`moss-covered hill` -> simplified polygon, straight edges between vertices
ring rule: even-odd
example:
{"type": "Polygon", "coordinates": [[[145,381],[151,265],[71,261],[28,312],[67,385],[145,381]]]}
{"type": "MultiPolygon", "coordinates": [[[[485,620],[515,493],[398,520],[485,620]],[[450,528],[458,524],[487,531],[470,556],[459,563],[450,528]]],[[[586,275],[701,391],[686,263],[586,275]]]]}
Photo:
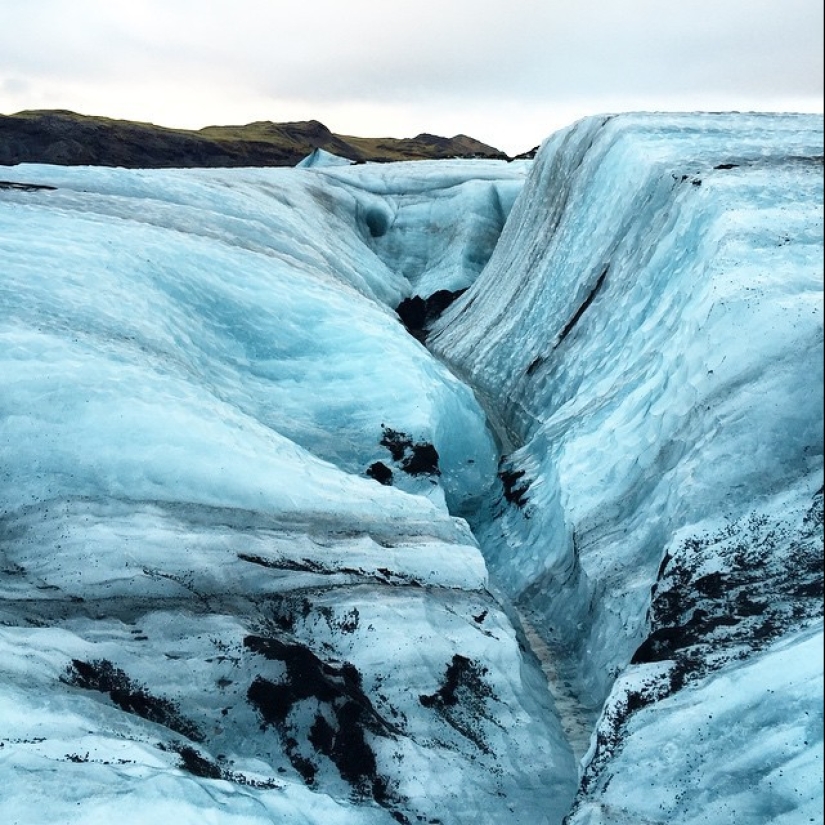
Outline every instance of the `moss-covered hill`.
{"type": "Polygon", "coordinates": [[[66,165],[96,165],[138,168],[270,166],[293,166],[317,147],[354,161],[390,161],[458,157],[507,158],[503,152],[464,135],[447,138],[426,134],[407,139],[354,137],[333,134],[327,127],[316,121],[283,123],[257,122],[241,126],[210,126],[198,131],[164,128],[152,124],[82,115],[68,111],[51,110],[47,111],[26,111],[8,116],[0,115],[0,166],[27,162],[66,165]]]}

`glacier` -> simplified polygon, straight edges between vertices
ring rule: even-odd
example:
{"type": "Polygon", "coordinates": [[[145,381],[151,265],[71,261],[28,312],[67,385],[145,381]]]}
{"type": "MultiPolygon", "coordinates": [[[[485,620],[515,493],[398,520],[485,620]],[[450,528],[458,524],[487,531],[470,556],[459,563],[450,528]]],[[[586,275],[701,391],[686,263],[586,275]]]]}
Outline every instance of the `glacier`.
{"type": "Polygon", "coordinates": [[[589,117],[547,138],[533,161],[453,160],[354,165],[317,153],[296,169],[142,170],[22,165],[5,169],[0,186],[0,814],[16,823],[124,821],[366,823],[801,823],[822,818],[823,127],[818,115],[698,114],[589,117]],[[430,307],[421,327],[405,328],[405,306],[430,307]]]}

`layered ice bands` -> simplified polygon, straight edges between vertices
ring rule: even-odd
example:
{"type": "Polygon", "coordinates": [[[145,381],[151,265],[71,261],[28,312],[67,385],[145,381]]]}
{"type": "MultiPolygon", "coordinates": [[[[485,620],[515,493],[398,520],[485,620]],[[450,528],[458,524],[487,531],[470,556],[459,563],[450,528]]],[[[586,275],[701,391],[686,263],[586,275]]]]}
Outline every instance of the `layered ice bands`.
{"type": "Polygon", "coordinates": [[[823,134],[821,117],[757,115],[629,115],[584,120],[546,140],[491,259],[479,279],[437,322],[427,343],[475,387],[512,450],[501,465],[501,500],[475,523],[492,574],[555,652],[560,685],[578,701],[581,715],[603,713],[588,754],[576,823],[807,821],[811,811],[822,815],[822,667],[787,668],[792,637],[801,632],[822,635],[823,333],[823,134]],[[693,709],[724,684],[724,726],[741,724],[760,753],[736,764],[744,788],[708,791],[727,770],[743,737],[714,730],[685,736],[693,709]],[[782,687],[766,686],[761,698],[743,689],[740,666],[755,674],[783,666],[782,687]],[[654,734],[678,744],[661,764],[650,743],[654,734]],[[792,783],[774,781],[783,766],[792,783]],[[789,735],[771,737],[777,724],[789,735]]]}
{"type": "Polygon", "coordinates": [[[352,166],[319,154],[297,169],[139,170],[21,166],[4,170],[0,184],[0,818],[17,823],[377,823],[589,825],[804,822],[822,817],[823,148],[822,117],[755,115],[628,115],[587,119],[547,139],[535,161],[449,161],[352,166]]]}

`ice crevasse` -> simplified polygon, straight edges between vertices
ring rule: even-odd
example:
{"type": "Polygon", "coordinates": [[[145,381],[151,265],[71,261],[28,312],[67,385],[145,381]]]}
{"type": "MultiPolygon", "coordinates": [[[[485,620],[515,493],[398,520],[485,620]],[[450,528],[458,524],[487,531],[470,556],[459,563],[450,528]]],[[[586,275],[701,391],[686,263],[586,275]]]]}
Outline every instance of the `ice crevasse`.
{"type": "Polygon", "coordinates": [[[772,115],[627,115],[586,119],[548,138],[534,162],[448,161],[349,166],[328,162],[292,169],[154,171],[28,166],[9,168],[0,187],[0,648],[0,811],[9,822],[144,822],[171,815],[184,822],[432,822],[546,823],[701,822],[806,822],[822,810],[822,118],[772,115]],[[426,347],[399,324],[398,305],[441,292],[456,300],[427,320],[426,347]],[[552,661],[552,695],[511,604],[552,661]],[[731,764],[744,741],[755,749],[731,764]]]}

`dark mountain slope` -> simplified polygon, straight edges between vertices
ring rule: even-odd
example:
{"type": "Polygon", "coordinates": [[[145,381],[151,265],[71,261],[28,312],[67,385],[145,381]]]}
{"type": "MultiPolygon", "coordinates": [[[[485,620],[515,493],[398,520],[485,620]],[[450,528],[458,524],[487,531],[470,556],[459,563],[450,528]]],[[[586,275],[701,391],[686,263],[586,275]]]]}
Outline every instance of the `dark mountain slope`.
{"type": "Polygon", "coordinates": [[[287,123],[257,122],[241,126],[212,126],[196,131],[165,128],[153,124],[82,115],[67,111],[26,111],[0,118],[0,164],[43,163],[62,165],[92,165],[149,168],[271,166],[293,166],[317,147],[357,162],[376,161],[380,162],[457,157],[507,158],[503,152],[463,135],[447,138],[425,134],[405,139],[338,136],[317,121],[287,123]]]}

